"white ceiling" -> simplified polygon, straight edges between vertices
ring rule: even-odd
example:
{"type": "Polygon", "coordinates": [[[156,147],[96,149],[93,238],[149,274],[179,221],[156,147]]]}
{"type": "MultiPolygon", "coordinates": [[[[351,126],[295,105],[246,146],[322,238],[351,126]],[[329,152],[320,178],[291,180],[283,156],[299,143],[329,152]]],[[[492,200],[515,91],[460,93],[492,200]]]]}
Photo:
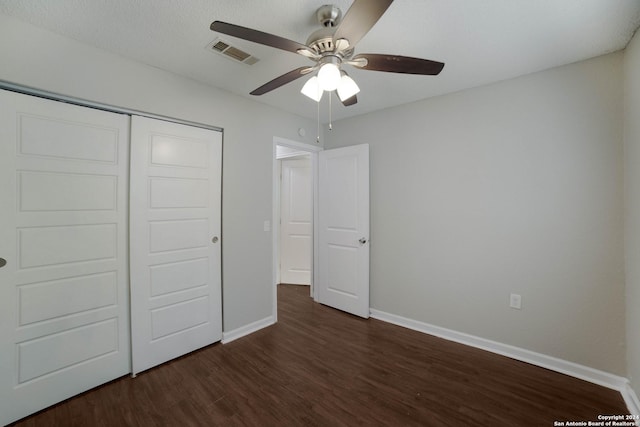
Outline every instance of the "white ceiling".
{"type": "MultiPolygon", "coordinates": [[[[334,120],[498,81],[578,61],[623,49],[640,24],[640,0],[399,0],[394,2],[374,27],[356,46],[356,53],[380,53],[404,55],[436,60],[446,64],[440,76],[418,76],[359,70],[348,66],[348,71],[361,88],[358,105],[344,108],[334,96],[332,110],[334,120]]],[[[257,29],[303,43],[318,26],[314,12],[325,0],[0,0],[0,12],[91,45],[149,64],[312,119],[317,116],[317,104],[298,93],[307,78],[302,78],[267,94],[257,97],[249,95],[250,91],[272,79],[293,69],[311,63],[302,56],[211,32],[209,26],[213,20],[219,20],[257,29]],[[260,58],[257,64],[248,66],[207,51],[204,47],[217,37],[260,58]]],[[[324,97],[320,106],[322,122],[328,121],[328,98],[324,97]]],[[[352,0],[332,0],[345,14],[352,0]]]]}

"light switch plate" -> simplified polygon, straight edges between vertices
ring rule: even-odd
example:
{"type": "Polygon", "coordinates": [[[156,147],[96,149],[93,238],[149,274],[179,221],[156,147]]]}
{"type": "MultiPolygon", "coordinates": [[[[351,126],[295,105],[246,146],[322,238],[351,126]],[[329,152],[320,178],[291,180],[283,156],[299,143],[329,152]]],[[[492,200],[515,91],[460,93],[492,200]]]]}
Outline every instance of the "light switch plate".
{"type": "Polygon", "coordinates": [[[510,294],[510,307],[516,309],[521,309],[522,298],[520,294],[510,294]]]}

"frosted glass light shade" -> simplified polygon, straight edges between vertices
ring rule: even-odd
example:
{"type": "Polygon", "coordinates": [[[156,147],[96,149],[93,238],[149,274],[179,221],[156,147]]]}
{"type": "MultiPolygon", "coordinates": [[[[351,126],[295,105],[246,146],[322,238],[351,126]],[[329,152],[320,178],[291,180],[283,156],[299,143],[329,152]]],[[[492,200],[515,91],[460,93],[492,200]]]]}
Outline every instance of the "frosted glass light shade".
{"type": "Polygon", "coordinates": [[[331,91],[336,90],[339,85],[341,81],[341,74],[338,66],[332,63],[325,63],[320,69],[317,76],[321,88],[326,91],[331,91]]]}
{"type": "Polygon", "coordinates": [[[360,90],[354,80],[345,74],[341,78],[340,84],[337,88],[337,92],[339,97],[342,102],[350,98],[360,92],[360,90]]]}
{"type": "Polygon", "coordinates": [[[320,87],[318,81],[318,77],[314,76],[307,81],[301,90],[301,93],[317,102],[319,102],[323,95],[323,91],[320,87]]]}

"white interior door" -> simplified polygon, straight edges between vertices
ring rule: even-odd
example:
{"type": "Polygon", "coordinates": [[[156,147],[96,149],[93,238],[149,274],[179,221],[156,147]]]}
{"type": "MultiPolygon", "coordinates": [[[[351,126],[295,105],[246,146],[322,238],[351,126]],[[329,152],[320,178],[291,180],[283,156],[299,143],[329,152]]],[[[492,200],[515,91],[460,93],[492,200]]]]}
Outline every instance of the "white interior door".
{"type": "Polygon", "coordinates": [[[311,285],[312,233],[312,202],[311,169],[310,159],[281,159],[281,184],[280,265],[280,283],[311,285]]]}
{"type": "Polygon", "coordinates": [[[96,386],[130,372],[128,305],[127,193],[129,117],[4,91],[0,91],[0,258],[0,404],[0,425],[6,424],[96,386]]]}
{"type": "Polygon", "coordinates": [[[220,340],[222,336],[221,317],[221,162],[222,136],[220,132],[134,116],[132,120],[131,145],[130,225],[132,356],[134,374],[220,340]]]}
{"type": "Polygon", "coordinates": [[[365,318],[369,317],[369,145],[364,144],[337,149],[326,150],[319,153],[319,271],[318,300],[322,303],[365,318]]]}

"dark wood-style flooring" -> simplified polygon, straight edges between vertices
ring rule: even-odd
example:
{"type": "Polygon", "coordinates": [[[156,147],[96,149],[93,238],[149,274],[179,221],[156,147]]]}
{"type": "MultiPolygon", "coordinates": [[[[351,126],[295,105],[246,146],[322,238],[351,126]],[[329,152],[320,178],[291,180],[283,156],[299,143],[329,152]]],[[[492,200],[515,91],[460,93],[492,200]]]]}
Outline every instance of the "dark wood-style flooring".
{"type": "Polygon", "coordinates": [[[140,374],[136,379],[124,377],[66,401],[18,422],[16,426],[353,426],[553,426],[555,421],[596,421],[598,414],[625,414],[627,410],[619,392],[494,354],[375,320],[364,320],[315,303],[308,297],[308,287],[279,286],[279,323],[225,345],[216,344],[140,374]]]}

